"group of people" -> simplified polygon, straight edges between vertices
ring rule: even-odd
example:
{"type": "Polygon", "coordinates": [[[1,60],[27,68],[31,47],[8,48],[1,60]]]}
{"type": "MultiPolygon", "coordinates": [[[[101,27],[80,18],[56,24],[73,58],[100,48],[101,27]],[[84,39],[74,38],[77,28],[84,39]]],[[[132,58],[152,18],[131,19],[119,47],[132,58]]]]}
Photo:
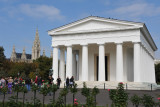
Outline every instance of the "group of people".
{"type": "Polygon", "coordinates": [[[71,88],[74,84],[74,77],[72,76],[69,80],[69,77],[66,78],[66,86],[68,89],[69,85],[71,88]]]}
{"type": "Polygon", "coordinates": [[[13,79],[12,77],[8,77],[6,78],[2,77],[1,79],[0,77],[0,87],[3,88],[1,87],[6,87],[7,85],[8,89],[8,93],[11,94],[12,92],[12,87],[17,84],[25,86],[24,85],[26,84],[24,82],[26,81],[21,78],[14,77],[16,78],[13,79]]]}
{"type": "MultiPolygon", "coordinates": [[[[40,87],[42,86],[44,82],[46,83],[46,81],[43,80],[40,76],[36,76],[35,79],[32,79],[28,78],[22,79],[20,76],[19,78],[15,77],[14,79],[11,77],[3,78],[5,77],[0,78],[0,88],[4,87],[8,87],[8,93],[11,94],[12,92],[12,90],[13,86],[18,84],[18,85],[22,86],[26,86],[27,90],[29,91],[31,90],[31,86],[33,83],[38,85],[40,87]]],[[[69,85],[71,88],[74,84],[74,77],[72,76],[69,80],[69,77],[66,78],[66,86],[68,89],[69,85]]],[[[49,76],[47,80],[48,84],[50,85],[55,84],[54,82],[54,78],[51,77],[53,76],[49,76]]],[[[58,77],[56,81],[58,83],[56,83],[58,87],[59,89],[60,87],[61,82],[62,82],[60,77],[58,77]]]]}

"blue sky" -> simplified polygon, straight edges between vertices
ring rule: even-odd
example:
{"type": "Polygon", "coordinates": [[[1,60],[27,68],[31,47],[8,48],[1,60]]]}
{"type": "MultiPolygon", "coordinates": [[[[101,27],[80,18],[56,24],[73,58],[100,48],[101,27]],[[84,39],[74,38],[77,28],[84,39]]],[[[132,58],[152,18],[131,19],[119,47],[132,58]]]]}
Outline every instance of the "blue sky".
{"type": "MultiPolygon", "coordinates": [[[[96,16],[125,20],[143,22],[146,24],[158,48],[160,48],[160,0],[0,0],[0,46],[3,46],[5,50],[5,54],[8,59],[11,55],[13,44],[16,48],[16,52],[22,52],[24,46],[26,49],[26,53],[31,53],[31,50],[35,35],[36,29],[38,25],[40,39],[41,43],[41,47],[46,50],[46,55],[50,57],[51,45],[51,38],[48,34],[47,31],[51,29],[77,20],[91,15],[96,16]]],[[[160,59],[160,52],[159,49],[156,53],[156,58],[160,59]]]]}

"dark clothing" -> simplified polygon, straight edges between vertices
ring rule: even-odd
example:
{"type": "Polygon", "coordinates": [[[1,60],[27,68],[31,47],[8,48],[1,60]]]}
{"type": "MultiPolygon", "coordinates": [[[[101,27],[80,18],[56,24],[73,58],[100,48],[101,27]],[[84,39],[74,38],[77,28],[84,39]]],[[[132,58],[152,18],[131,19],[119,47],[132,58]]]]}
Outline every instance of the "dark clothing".
{"type": "Polygon", "coordinates": [[[74,84],[74,79],[75,78],[71,77],[70,82],[70,83],[71,88],[74,84]]]}
{"type": "Polygon", "coordinates": [[[60,87],[61,79],[59,78],[57,78],[57,83],[58,89],[60,87]]]}
{"type": "Polygon", "coordinates": [[[69,78],[67,78],[66,81],[66,86],[68,89],[69,83],[69,78]]]}
{"type": "Polygon", "coordinates": [[[49,78],[48,81],[51,86],[53,79],[51,78],[49,78]]]}
{"type": "Polygon", "coordinates": [[[74,82],[74,78],[72,77],[70,80],[70,82],[74,82]]]}
{"type": "Polygon", "coordinates": [[[6,85],[8,85],[8,80],[5,80],[6,85]]]}
{"type": "Polygon", "coordinates": [[[25,84],[31,84],[31,80],[30,79],[26,79],[25,82],[25,84]]]}

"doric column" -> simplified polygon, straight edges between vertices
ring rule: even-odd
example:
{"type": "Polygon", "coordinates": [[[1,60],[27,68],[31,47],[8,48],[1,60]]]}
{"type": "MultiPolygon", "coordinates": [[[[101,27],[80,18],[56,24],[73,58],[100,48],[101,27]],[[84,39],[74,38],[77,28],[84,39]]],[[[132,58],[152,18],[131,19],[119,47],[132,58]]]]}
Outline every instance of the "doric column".
{"type": "Polygon", "coordinates": [[[82,45],[82,81],[88,81],[88,44],[84,44],[86,45],[82,45]]]}
{"type": "Polygon", "coordinates": [[[74,78],[76,81],[76,75],[77,69],[75,68],[77,68],[76,55],[76,51],[75,50],[73,51],[72,62],[73,60],[72,65],[72,69],[74,78]]]}
{"type": "Polygon", "coordinates": [[[123,43],[116,43],[116,81],[120,81],[119,82],[123,81],[123,48],[121,47],[123,47],[122,44],[123,43]]]}
{"type": "Polygon", "coordinates": [[[65,48],[60,48],[60,69],[59,67],[60,73],[60,77],[62,81],[65,81],[65,48]]]}
{"type": "Polygon", "coordinates": [[[141,73],[140,68],[140,43],[139,42],[135,42],[134,45],[134,82],[141,82],[140,77],[140,71],[141,73]]]}
{"type": "Polygon", "coordinates": [[[53,63],[52,70],[53,68],[53,73],[52,78],[53,76],[54,80],[57,80],[58,74],[58,47],[56,46],[54,47],[53,48],[53,63]]]}
{"type": "Polygon", "coordinates": [[[79,58],[80,60],[79,55],[79,50],[77,53],[78,58],[77,63],[77,72],[76,77],[77,79],[75,80],[79,80],[79,58]]]}
{"type": "Polygon", "coordinates": [[[66,77],[72,78],[70,77],[73,76],[72,69],[72,47],[73,46],[69,45],[67,47],[67,58],[66,71],[66,77]]]}
{"type": "Polygon", "coordinates": [[[99,69],[98,73],[99,73],[98,77],[98,81],[105,81],[105,48],[104,44],[99,44],[99,69]]]}

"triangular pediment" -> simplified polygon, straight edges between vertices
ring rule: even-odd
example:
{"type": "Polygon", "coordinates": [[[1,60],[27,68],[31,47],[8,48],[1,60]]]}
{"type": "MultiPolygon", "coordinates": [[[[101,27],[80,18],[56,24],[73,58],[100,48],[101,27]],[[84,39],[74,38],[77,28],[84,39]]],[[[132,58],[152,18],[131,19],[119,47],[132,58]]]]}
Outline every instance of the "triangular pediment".
{"type": "Polygon", "coordinates": [[[134,27],[142,27],[143,25],[143,23],[139,23],[126,21],[122,21],[114,19],[110,19],[97,17],[90,16],[92,17],[88,17],[77,21],[63,26],[49,31],[50,34],[58,33],[69,32],[77,32],[84,31],[99,30],[105,29],[108,30],[120,29],[134,27]]]}

